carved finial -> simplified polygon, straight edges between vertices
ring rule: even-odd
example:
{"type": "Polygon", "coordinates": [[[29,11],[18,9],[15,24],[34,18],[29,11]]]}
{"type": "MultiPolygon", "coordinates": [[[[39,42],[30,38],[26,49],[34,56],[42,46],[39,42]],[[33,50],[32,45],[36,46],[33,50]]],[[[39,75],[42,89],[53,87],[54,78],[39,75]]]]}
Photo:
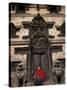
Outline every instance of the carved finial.
{"type": "Polygon", "coordinates": [[[39,4],[37,4],[37,11],[40,11],[39,4]]]}
{"type": "Polygon", "coordinates": [[[38,11],[37,16],[40,16],[40,13],[38,11]]]}
{"type": "Polygon", "coordinates": [[[37,7],[38,15],[40,10],[39,4],[37,4],[37,7]]]}

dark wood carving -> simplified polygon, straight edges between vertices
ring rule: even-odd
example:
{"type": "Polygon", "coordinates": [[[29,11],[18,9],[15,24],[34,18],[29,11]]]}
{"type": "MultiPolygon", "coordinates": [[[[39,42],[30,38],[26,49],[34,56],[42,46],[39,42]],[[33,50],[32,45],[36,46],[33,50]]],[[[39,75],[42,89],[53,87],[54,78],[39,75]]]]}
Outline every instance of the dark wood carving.
{"type": "Polygon", "coordinates": [[[31,40],[31,45],[34,46],[40,47],[47,46],[49,44],[47,35],[45,34],[41,31],[40,32],[40,28],[39,31],[36,32],[32,35],[31,40]]]}
{"type": "Polygon", "coordinates": [[[40,32],[41,30],[44,34],[45,32],[47,36],[48,34],[48,30],[47,23],[43,18],[43,16],[42,18],[38,12],[37,16],[35,16],[32,20],[30,24],[30,29],[29,33],[30,37],[30,39],[32,35],[38,31],[39,31],[40,28],[40,32]]]}

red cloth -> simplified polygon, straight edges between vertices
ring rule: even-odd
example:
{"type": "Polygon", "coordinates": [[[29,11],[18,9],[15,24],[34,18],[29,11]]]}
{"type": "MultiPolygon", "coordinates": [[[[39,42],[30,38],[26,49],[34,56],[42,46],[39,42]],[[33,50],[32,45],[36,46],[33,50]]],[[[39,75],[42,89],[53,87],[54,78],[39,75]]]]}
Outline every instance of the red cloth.
{"type": "Polygon", "coordinates": [[[40,77],[43,81],[46,77],[46,72],[45,74],[44,70],[40,69],[37,69],[36,71],[35,69],[34,76],[37,76],[40,77]]]}

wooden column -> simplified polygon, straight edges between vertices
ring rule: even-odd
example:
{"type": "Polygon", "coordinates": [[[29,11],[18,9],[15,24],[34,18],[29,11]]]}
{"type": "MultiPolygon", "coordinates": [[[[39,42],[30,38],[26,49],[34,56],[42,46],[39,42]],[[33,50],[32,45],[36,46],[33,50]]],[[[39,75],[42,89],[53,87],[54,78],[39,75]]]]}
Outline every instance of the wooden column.
{"type": "Polygon", "coordinates": [[[49,46],[48,48],[48,55],[49,67],[49,76],[50,80],[53,80],[52,71],[52,65],[50,53],[49,46]]]}

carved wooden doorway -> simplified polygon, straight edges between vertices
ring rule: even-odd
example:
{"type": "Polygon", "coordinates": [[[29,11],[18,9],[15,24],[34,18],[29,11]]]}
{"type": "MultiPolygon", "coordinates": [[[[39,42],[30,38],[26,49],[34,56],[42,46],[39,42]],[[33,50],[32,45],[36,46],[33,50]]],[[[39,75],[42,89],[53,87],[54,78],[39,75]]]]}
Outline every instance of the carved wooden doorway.
{"type": "Polygon", "coordinates": [[[31,61],[32,59],[31,64],[31,72],[34,72],[39,65],[46,73],[48,77],[49,67],[50,69],[49,64],[50,64],[49,57],[51,57],[47,55],[49,55],[49,50],[48,52],[49,46],[49,42],[47,37],[46,34],[44,34],[41,30],[40,32],[40,28],[37,32],[32,35],[31,42],[31,58],[32,56],[31,61]]]}
{"type": "Polygon", "coordinates": [[[33,56],[33,60],[32,64],[33,62],[33,67],[32,68],[34,72],[39,65],[46,73],[47,75],[49,74],[47,74],[49,70],[49,66],[48,55],[47,49],[42,48],[42,51],[45,51],[42,53],[43,52],[38,53],[34,53],[33,56]]]}
{"type": "Polygon", "coordinates": [[[51,69],[51,62],[50,57],[49,44],[50,44],[48,38],[48,31],[47,22],[39,15],[41,14],[36,14],[38,15],[34,17],[30,24],[30,29],[29,33],[30,39],[30,50],[29,48],[30,52],[29,55],[30,53],[30,61],[29,59],[30,63],[30,72],[31,76],[33,71],[34,72],[37,67],[40,66],[42,68],[44,68],[42,69],[46,72],[47,76],[48,76],[51,69]]]}

